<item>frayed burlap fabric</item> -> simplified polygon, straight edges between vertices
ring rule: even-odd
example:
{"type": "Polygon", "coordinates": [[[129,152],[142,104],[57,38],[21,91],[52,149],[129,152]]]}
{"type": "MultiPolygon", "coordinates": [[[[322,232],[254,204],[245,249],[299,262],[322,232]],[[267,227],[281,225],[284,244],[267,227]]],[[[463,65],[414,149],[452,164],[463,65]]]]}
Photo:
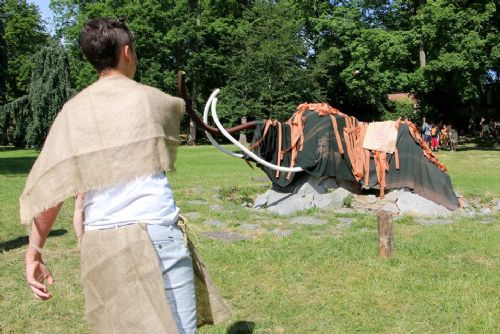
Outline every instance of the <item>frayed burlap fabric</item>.
{"type": "Polygon", "coordinates": [[[115,75],[102,78],[85,89],[65,104],[53,123],[42,150],[27,179],[25,187],[20,197],[20,216],[22,224],[30,224],[35,217],[44,210],[53,206],[76,193],[105,187],[128,181],[133,178],[173,169],[178,141],[180,119],[185,109],[183,100],[166,94],[154,88],[140,84],[122,75],[115,75]]]}
{"type": "MultiPolygon", "coordinates": [[[[81,282],[85,297],[87,321],[96,333],[145,333],[172,334],[179,333],[166,298],[158,258],[144,224],[140,223],[116,229],[84,232],[81,242],[81,282]]],[[[215,324],[230,319],[230,312],[212,281],[202,260],[192,242],[188,239],[188,246],[192,256],[195,279],[197,318],[197,327],[207,324],[215,324]]]]}

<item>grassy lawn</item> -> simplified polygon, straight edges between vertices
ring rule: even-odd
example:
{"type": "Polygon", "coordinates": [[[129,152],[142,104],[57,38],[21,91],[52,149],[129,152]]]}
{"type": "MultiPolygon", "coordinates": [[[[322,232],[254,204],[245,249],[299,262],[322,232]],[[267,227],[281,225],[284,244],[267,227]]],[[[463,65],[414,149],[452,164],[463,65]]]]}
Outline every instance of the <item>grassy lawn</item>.
{"type": "MultiPolygon", "coordinates": [[[[410,217],[399,218],[394,225],[395,255],[391,260],[383,260],[378,257],[376,217],[366,214],[343,215],[313,210],[304,213],[329,221],[323,226],[290,225],[287,218],[243,208],[241,204],[266,190],[271,185],[260,170],[252,170],[243,162],[226,156],[207,146],[195,147],[181,147],[178,157],[177,170],[169,175],[178,204],[184,213],[191,213],[190,229],[195,235],[194,240],[204,257],[213,277],[233,312],[231,322],[200,329],[199,333],[251,333],[241,327],[253,327],[253,333],[500,333],[500,215],[475,219],[455,217],[452,225],[421,226],[410,217]],[[204,232],[222,230],[248,234],[252,237],[232,244],[204,237],[204,232]],[[341,217],[351,217],[355,222],[346,228],[338,223],[341,217]],[[288,237],[280,237],[271,232],[276,229],[292,231],[288,237]],[[225,223],[224,228],[202,223],[207,220],[215,220],[225,223]],[[258,224],[257,230],[242,230],[243,224],[258,224]]],[[[45,303],[33,299],[24,280],[23,257],[27,241],[26,229],[18,223],[18,198],[31,165],[36,157],[36,151],[3,149],[0,155],[0,333],[90,333],[83,316],[83,299],[79,285],[78,255],[71,224],[72,202],[65,204],[46,246],[45,260],[57,281],[52,288],[53,298],[45,303]]],[[[470,144],[457,152],[439,152],[438,156],[448,167],[455,189],[468,197],[474,197],[485,203],[500,196],[500,151],[497,145],[485,151],[470,144]]]]}

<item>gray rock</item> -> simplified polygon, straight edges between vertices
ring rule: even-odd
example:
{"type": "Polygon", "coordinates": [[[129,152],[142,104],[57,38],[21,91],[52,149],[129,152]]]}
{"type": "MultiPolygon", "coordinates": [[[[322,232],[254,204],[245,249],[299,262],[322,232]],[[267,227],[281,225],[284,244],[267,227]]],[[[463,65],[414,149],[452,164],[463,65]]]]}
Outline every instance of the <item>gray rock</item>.
{"type": "Polygon", "coordinates": [[[401,191],[398,197],[397,204],[401,214],[413,214],[418,216],[433,217],[447,217],[452,215],[452,212],[444,207],[433,202],[416,194],[412,193],[408,191],[401,191]]]}
{"type": "Polygon", "coordinates": [[[357,200],[363,203],[373,204],[377,202],[377,198],[375,195],[371,194],[369,195],[359,195],[357,196],[357,200]]]}
{"type": "Polygon", "coordinates": [[[290,193],[285,193],[277,192],[273,190],[271,190],[267,200],[267,206],[275,206],[287,201],[294,195],[290,193]]]}
{"type": "Polygon", "coordinates": [[[339,224],[336,225],[336,227],[341,228],[345,228],[351,226],[355,220],[351,218],[338,218],[339,224]]]}
{"type": "Polygon", "coordinates": [[[491,214],[491,209],[489,208],[482,208],[480,212],[482,213],[480,214],[487,215],[491,214]]]}
{"type": "Polygon", "coordinates": [[[207,201],[203,200],[190,200],[186,202],[186,204],[193,205],[204,205],[208,204],[207,201]]]}
{"type": "Polygon", "coordinates": [[[435,219],[417,219],[416,222],[417,224],[424,225],[446,225],[455,223],[451,220],[435,219]]]}
{"type": "Polygon", "coordinates": [[[336,188],[333,192],[321,195],[316,195],[314,198],[314,205],[321,209],[325,209],[329,208],[334,209],[338,209],[342,207],[345,198],[351,194],[349,191],[343,188],[336,188]]]}
{"type": "Polygon", "coordinates": [[[334,178],[323,177],[319,177],[310,175],[303,179],[298,185],[291,189],[287,189],[287,191],[304,196],[311,194],[323,194],[327,193],[331,189],[336,189],[338,186],[334,178]]]}
{"type": "Polygon", "coordinates": [[[312,194],[305,196],[296,195],[292,195],[288,194],[288,196],[282,200],[277,202],[273,202],[277,204],[274,204],[269,201],[267,209],[270,212],[275,213],[281,215],[289,215],[299,211],[307,210],[313,207],[313,196],[312,194]]]}
{"type": "Polygon", "coordinates": [[[401,190],[397,189],[396,190],[392,190],[386,194],[385,193],[384,200],[387,202],[396,202],[398,198],[399,194],[401,190]]]}
{"type": "Polygon", "coordinates": [[[214,204],[210,206],[210,209],[214,211],[220,212],[225,210],[224,206],[218,204],[214,204]]]}
{"type": "Polygon", "coordinates": [[[218,231],[216,232],[207,232],[201,233],[204,235],[213,239],[225,241],[223,242],[234,242],[242,240],[246,240],[250,238],[249,236],[233,232],[218,231]]]}
{"type": "Polygon", "coordinates": [[[479,220],[477,221],[481,224],[489,224],[497,221],[496,219],[488,218],[488,219],[479,220]]]}
{"type": "Polygon", "coordinates": [[[287,237],[291,235],[292,231],[290,230],[284,230],[277,228],[276,228],[271,231],[272,235],[273,234],[280,237],[287,237]]]}
{"type": "Polygon", "coordinates": [[[492,201],[494,205],[493,210],[496,211],[500,211],[500,198],[496,198],[492,201]]]}
{"type": "Polygon", "coordinates": [[[207,221],[203,221],[202,224],[212,226],[220,227],[224,227],[226,225],[222,222],[217,220],[205,220],[207,221]]]}
{"type": "Polygon", "coordinates": [[[325,194],[319,194],[314,196],[314,206],[319,208],[322,209],[328,209],[326,208],[336,209],[341,208],[343,205],[343,199],[339,198],[340,197],[333,193],[327,193],[325,194]]]}
{"type": "Polygon", "coordinates": [[[335,213],[342,214],[352,214],[357,213],[357,210],[356,210],[352,208],[339,208],[341,209],[337,209],[336,208],[335,213]]]}
{"type": "Polygon", "coordinates": [[[382,210],[387,211],[393,214],[399,214],[399,210],[398,206],[394,203],[392,202],[388,202],[390,203],[386,203],[382,208],[382,210]]]}
{"type": "Polygon", "coordinates": [[[257,197],[253,206],[255,208],[261,208],[265,207],[267,203],[272,190],[267,190],[266,192],[258,196],[257,197]]]}
{"type": "Polygon", "coordinates": [[[304,196],[311,194],[317,195],[319,194],[323,194],[327,192],[327,190],[320,186],[319,183],[315,182],[317,180],[312,180],[312,178],[309,179],[309,180],[302,185],[297,189],[296,189],[295,193],[299,195],[304,196]]]}
{"type": "Polygon", "coordinates": [[[187,213],[182,213],[182,215],[189,219],[196,219],[200,217],[202,215],[198,212],[185,212],[187,213]]]}
{"type": "Polygon", "coordinates": [[[290,219],[289,223],[291,224],[310,225],[322,225],[327,224],[327,221],[308,216],[298,216],[300,217],[295,217],[291,219],[290,219]]]}
{"type": "Polygon", "coordinates": [[[239,228],[246,231],[251,231],[256,230],[260,227],[258,225],[254,224],[243,224],[239,226],[239,228]]]}

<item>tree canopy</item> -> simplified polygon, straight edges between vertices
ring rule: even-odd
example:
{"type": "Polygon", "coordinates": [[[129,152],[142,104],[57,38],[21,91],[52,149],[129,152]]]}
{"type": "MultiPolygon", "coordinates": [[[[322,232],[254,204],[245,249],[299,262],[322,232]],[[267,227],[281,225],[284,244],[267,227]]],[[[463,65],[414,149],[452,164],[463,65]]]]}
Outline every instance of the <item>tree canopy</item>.
{"type": "MultiPolygon", "coordinates": [[[[96,73],[83,57],[78,45],[80,31],[85,21],[95,17],[124,17],[135,34],[139,65],[136,79],[175,95],[175,73],[183,69],[187,74],[188,91],[196,108],[200,110],[213,89],[221,87],[219,106],[225,125],[238,124],[243,116],[251,119],[272,118],[286,121],[298,104],[304,102],[326,102],[363,120],[374,120],[404,115],[417,120],[424,115],[436,121],[454,122],[456,126],[465,125],[470,117],[498,118],[500,61],[500,18],[497,0],[470,1],[460,0],[279,0],[155,0],[129,1],[51,0],[56,22],[56,39],[62,40],[69,59],[71,85],[79,90],[96,80],[96,73]],[[388,101],[387,94],[400,92],[411,93],[420,101],[418,112],[410,112],[411,104],[398,105],[388,101]]],[[[0,36],[0,65],[7,63],[0,70],[5,71],[6,97],[10,101],[27,93],[32,62],[29,57],[47,40],[37,8],[21,0],[0,0],[5,14],[2,20],[5,33],[0,36]],[[5,40],[7,54],[2,51],[2,35],[5,40]]],[[[184,132],[188,132],[188,119],[183,122],[184,132]]],[[[49,122],[51,117],[39,120],[49,122]]]]}

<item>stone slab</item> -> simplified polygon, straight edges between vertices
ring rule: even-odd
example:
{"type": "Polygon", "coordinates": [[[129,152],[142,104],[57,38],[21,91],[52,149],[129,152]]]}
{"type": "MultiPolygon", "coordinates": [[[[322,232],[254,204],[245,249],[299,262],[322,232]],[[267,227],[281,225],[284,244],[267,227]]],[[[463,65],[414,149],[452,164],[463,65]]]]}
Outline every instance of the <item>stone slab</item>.
{"type": "Polygon", "coordinates": [[[226,224],[222,222],[217,220],[205,220],[207,221],[203,221],[202,224],[212,226],[220,227],[224,227],[225,225],[226,224]]]}
{"type": "Polygon", "coordinates": [[[416,194],[412,193],[408,191],[403,191],[398,195],[397,205],[400,210],[401,215],[406,213],[424,217],[448,217],[452,215],[452,212],[444,207],[433,202],[416,194]]]}
{"type": "Polygon", "coordinates": [[[257,230],[259,227],[259,225],[253,224],[243,224],[239,226],[239,229],[246,231],[250,231],[257,230]]]}
{"type": "Polygon", "coordinates": [[[494,206],[494,211],[500,211],[500,198],[496,198],[493,200],[494,206]]]}
{"type": "Polygon", "coordinates": [[[273,190],[267,190],[266,192],[260,195],[258,195],[254,203],[253,208],[262,208],[266,206],[271,192],[273,190]]]}
{"type": "Polygon", "coordinates": [[[292,231],[290,230],[284,230],[277,228],[276,228],[271,231],[272,235],[273,234],[280,237],[287,237],[291,235],[292,233],[292,231]]]}
{"type": "Polygon", "coordinates": [[[193,205],[204,205],[208,204],[208,202],[203,200],[190,200],[186,202],[186,204],[193,205]]]}
{"type": "Polygon", "coordinates": [[[291,224],[310,225],[323,225],[327,224],[327,221],[325,220],[319,219],[309,216],[300,216],[290,219],[289,222],[291,224]]]}
{"type": "Polygon", "coordinates": [[[390,203],[386,203],[382,208],[382,210],[389,212],[393,214],[399,214],[399,210],[398,206],[394,203],[392,202],[388,202],[390,203]]]}
{"type": "Polygon", "coordinates": [[[337,219],[339,222],[340,223],[336,225],[336,227],[341,228],[345,228],[351,226],[354,222],[355,220],[352,218],[337,218],[337,219]]]}
{"type": "Polygon", "coordinates": [[[188,219],[196,219],[202,216],[201,215],[199,212],[186,212],[184,213],[180,213],[188,219]]]}
{"type": "Polygon", "coordinates": [[[446,225],[453,224],[454,222],[453,220],[445,219],[418,219],[415,221],[417,224],[424,225],[446,225]]]}
{"type": "Polygon", "coordinates": [[[213,239],[219,240],[230,243],[239,241],[244,240],[250,239],[251,238],[247,235],[241,234],[233,232],[219,231],[215,231],[217,232],[207,232],[201,233],[204,235],[213,239]]]}
{"type": "Polygon", "coordinates": [[[289,215],[299,211],[303,211],[308,209],[313,208],[313,196],[312,194],[305,196],[301,196],[296,194],[294,195],[289,195],[286,200],[282,200],[278,202],[274,205],[269,204],[267,208],[268,211],[274,213],[281,215],[289,215]]]}
{"type": "Polygon", "coordinates": [[[352,194],[349,191],[343,188],[338,188],[333,191],[334,192],[314,196],[314,205],[321,209],[338,209],[342,207],[344,203],[345,198],[352,194]]]}

